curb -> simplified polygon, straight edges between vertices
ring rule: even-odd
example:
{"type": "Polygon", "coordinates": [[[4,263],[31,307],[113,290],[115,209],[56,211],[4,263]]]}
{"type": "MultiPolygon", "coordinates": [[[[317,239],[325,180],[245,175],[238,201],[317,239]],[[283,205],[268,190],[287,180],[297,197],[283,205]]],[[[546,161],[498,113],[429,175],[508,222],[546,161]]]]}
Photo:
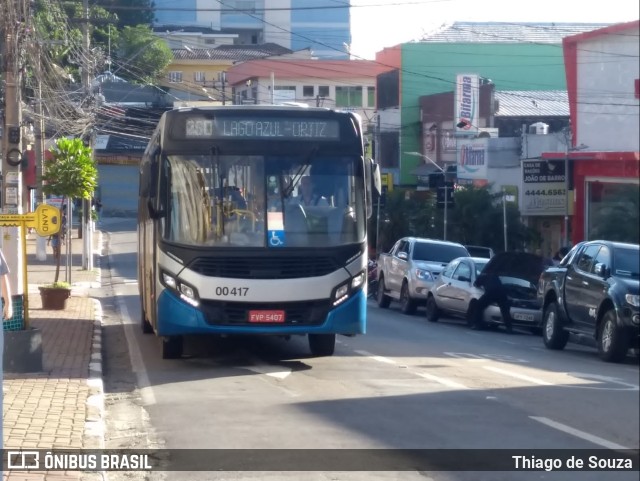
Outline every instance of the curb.
{"type": "MultiPolygon", "coordinates": [[[[89,390],[89,394],[86,404],[86,410],[87,414],[85,422],[83,445],[83,449],[104,449],[106,432],[105,427],[105,399],[103,379],[102,339],[103,321],[102,303],[97,299],[91,298],[94,304],[94,315],[92,341],[87,383],[89,390]]],[[[98,249],[94,256],[94,267],[96,271],[95,283],[92,283],[91,287],[101,287],[101,274],[100,259],[102,255],[102,232],[98,230],[98,249]]],[[[106,471],[95,472],[103,480],[107,479],[106,471]]]]}

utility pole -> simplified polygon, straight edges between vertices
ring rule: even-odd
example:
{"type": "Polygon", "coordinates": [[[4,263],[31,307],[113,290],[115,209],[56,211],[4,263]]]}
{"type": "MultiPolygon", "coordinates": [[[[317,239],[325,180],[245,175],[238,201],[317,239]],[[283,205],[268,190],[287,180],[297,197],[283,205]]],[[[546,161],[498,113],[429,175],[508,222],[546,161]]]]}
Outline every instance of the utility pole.
{"type": "MultiPolygon", "coordinates": [[[[37,81],[35,111],[36,112],[35,133],[35,143],[34,148],[35,152],[36,172],[36,206],[45,203],[45,199],[42,184],[42,177],[44,173],[45,140],[46,136],[42,102],[42,65],[39,55],[37,66],[37,81]]],[[[36,256],[39,261],[46,261],[47,254],[46,251],[46,239],[42,236],[36,236],[36,256]]]]}
{"type": "MultiPolygon", "coordinates": [[[[91,86],[91,69],[90,64],[91,60],[90,41],[89,14],[89,0],[83,0],[83,38],[84,62],[82,66],[82,80],[87,103],[92,98],[91,86]]],[[[83,268],[88,271],[93,269],[92,237],[91,228],[91,199],[82,199],[82,219],[83,245],[83,268]]],[[[91,133],[88,140],[91,147],[93,147],[93,134],[91,133]]],[[[71,220],[69,216],[68,224],[71,220]]]]}
{"type": "MultiPolygon", "coordinates": [[[[5,0],[1,11],[2,16],[0,20],[4,35],[3,50],[5,90],[4,119],[2,142],[2,214],[23,214],[22,177],[21,167],[23,154],[21,128],[21,71],[19,63],[24,31],[24,3],[19,0],[5,0]]],[[[21,246],[21,233],[19,227],[3,227],[1,239],[2,249],[10,271],[10,283],[13,293],[14,314],[13,321],[24,325],[24,304],[23,268],[25,261],[21,246]]]]}

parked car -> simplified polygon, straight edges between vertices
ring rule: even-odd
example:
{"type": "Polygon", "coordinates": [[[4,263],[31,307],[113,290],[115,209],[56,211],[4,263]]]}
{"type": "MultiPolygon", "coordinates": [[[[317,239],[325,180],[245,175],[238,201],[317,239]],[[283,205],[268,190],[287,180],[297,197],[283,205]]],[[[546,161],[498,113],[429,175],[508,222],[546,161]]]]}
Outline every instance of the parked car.
{"type": "Polygon", "coordinates": [[[538,296],[543,307],[543,342],[548,349],[563,349],[568,342],[570,333],[585,334],[595,338],[599,355],[604,361],[619,362],[624,359],[629,348],[638,348],[640,332],[639,295],[640,271],[640,245],[594,240],[576,245],[558,266],[547,269],[542,275],[539,284],[538,296]]]}
{"type": "Polygon", "coordinates": [[[389,253],[380,254],[378,260],[378,290],[377,299],[378,305],[382,308],[387,308],[392,300],[399,300],[403,313],[410,314],[414,313],[419,303],[424,303],[430,288],[442,270],[452,259],[463,256],[468,256],[468,252],[461,244],[446,241],[413,237],[404,237],[397,241],[389,253]]]}
{"type": "Polygon", "coordinates": [[[470,325],[473,321],[473,313],[470,309],[471,301],[476,300],[482,295],[482,289],[474,287],[474,282],[489,260],[485,258],[471,257],[459,257],[450,262],[444,269],[430,290],[427,299],[426,311],[427,319],[431,322],[436,322],[441,314],[465,317],[470,325]]]}
{"type": "MultiPolygon", "coordinates": [[[[526,327],[536,334],[540,332],[542,319],[540,302],[537,297],[538,281],[542,272],[551,265],[550,261],[536,255],[522,252],[502,252],[489,259],[477,258],[463,258],[452,261],[444,270],[428,293],[426,313],[429,322],[436,322],[442,314],[446,314],[466,317],[469,326],[473,323],[475,312],[475,305],[483,293],[482,289],[474,286],[475,279],[480,272],[494,274],[499,277],[508,297],[513,325],[526,327]]],[[[484,312],[484,322],[489,325],[497,325],[503,323],[499,307],[493,303],[484,312]]]]}
{"type": "Polygon", "coordinates": [[[469,253],[470,257],[484,258],[491,259],[495,254],[492,248],[488,247],[471,245],[465,245],[465,247],[469,253]]]}

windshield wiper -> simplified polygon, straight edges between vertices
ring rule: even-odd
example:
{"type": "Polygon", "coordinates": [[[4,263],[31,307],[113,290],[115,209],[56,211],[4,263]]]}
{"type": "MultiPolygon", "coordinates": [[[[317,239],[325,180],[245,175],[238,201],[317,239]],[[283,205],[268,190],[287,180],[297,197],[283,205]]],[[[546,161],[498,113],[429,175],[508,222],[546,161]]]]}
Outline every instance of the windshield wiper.
{"type": "Polygon", "coordinates": [[[214,146],[212,149],[212,172],[213,181],[211,182],[214,192],[214,201],[216,215],[215,226],[215,235],[217,239],[221,238],[225,233],[224,212],[224,178],[221,172],[220,159],[220,151],[218,146],[214,146]],[[216,189],[215,178],[219,179],[219,185],[216,189]]]}

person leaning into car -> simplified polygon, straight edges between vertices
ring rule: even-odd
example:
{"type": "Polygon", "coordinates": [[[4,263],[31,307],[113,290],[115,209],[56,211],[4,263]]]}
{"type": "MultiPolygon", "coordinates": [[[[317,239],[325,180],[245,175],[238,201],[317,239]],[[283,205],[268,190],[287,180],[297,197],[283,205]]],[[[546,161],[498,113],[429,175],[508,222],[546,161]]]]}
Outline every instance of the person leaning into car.
{"type": "Polygon", "coordinates": [[[510,307],[508,298],[499,277],[491,273],[481,273],[473,284],[477,287],[482,287],[484,292],[477,302],[472,329],[478,330],[483,328],[484,324],[483,317],[485,309],[493,303],[497,303],[500,309],[503,321],[508,333],[512,333],[512,321],[510,313],[510,307]]]}

